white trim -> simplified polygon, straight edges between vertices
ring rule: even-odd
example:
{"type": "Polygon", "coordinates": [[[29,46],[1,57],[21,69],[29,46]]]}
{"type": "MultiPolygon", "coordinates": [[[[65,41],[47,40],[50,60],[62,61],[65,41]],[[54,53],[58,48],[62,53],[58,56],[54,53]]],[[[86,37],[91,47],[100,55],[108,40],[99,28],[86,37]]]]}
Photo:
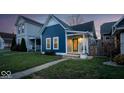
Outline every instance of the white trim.
{"type": "Polygon", "coordinates": [[[65,53],[61,53],[57,52],[56,55],[62,55],[62,56],[67,54],[65,53]]]}
{"type": "Polygon", "coordinates": [[[53,49],[55,50],[59,50],[59,41],[59,37],[53,37],[53,49]],[[54,40],[57,39],[57,45],[58,47],[56,49],[54,45],[54,40]]]}
{"type": "Polygon", "coordinates": [[[67,53],[68,49],[67,51],[68,47],[67,44],[67,40],[68,36],[67,38],[67,32],[65,32],[65,38],[66,50],[66,55],[67,53]]]}
{"type": "Polygon", "coordinates": [[[36,48],[37,48],[36,39],[34,39],[35,42],[35,53],[37,49],[36,48]]]}
{"type": "Polygon", "coordinates": [[[66,28],[57,20],[56,19],[53,15],[49,15],[44,25],[41,30],[41,35],[44,31],[44,30],[51,19],[52,18],[57,22],[65,29],[68,29],[66,28]]]}
{"type": "Polygon", "coordinates": [[[40,36],[40,51],[42,54],[42,33],[40,36]]]}
{"type": "Polygon", "coordinates": [[[124,16],[122,17],[112,26],[112,35],[115,33],[117,29],[120,30],[120,29],[124,29],[124,27],[121,27],[117,28],[116,25],[118,25],[124,18],[124,16]],[[114,30],[113,28],[114,26],[115,28],[114,30]]]}
{"type": "Polygon", "coordinates": [[[64,29],[68,29],[64,27],[54,16],[51,17],[57,21],[55,22],[58,22],[64,29]]]}
{"type": "Polygon", "coordinates": [[[85,31],[81,30],[83,31],[76,31],[70,30],[66,30],[66,32],[70,32],[79,33],[92,33],[88,31],[83,32],[85,31]]]}
{"type": "MultiPolygon", "coordinates": [[[[119,28],[115,27],[115,29],[112,29],[112,35],[118,30],[123,30],[124,28],[124,27],[117,27],[119,28]]],[[[113,27],[112,26],[112,28],[113,28],[113,27]]]]}
{"type": "Polygon", "coordinates": [[[115,26],[119,24],[124,18],[124,16],[120,18],[113,26],[115,26]]]}
{"type": "Polygon", "coordinates": [[[46,48],[47,50],[51,50],[51,38],[46,38],[46,48]],[[47,40],[50,40],[50,48],[47,47],[47,40]]]}

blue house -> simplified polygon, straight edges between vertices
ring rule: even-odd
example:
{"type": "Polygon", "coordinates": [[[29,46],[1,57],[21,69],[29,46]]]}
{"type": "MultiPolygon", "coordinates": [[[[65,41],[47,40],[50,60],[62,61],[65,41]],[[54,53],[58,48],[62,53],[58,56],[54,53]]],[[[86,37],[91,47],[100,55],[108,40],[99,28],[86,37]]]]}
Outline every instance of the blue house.
{"type": "Polygon", "coordinates": [[[41,51],[44,55],[44,53],[49,51],[54,52],[58,55],[76,54],[83,54],[90,55],[90,54],[92,50],[91,51],[91,46],[95,43],[96,39],[96,35],[95,30],[94,23],[93,21],[85,23],[72,26],[67,25],[67,24],[55,16],[53,15],[49,15],[49,16],[41,30],[41,36],[40,34],[41,44],[41,51]]]}

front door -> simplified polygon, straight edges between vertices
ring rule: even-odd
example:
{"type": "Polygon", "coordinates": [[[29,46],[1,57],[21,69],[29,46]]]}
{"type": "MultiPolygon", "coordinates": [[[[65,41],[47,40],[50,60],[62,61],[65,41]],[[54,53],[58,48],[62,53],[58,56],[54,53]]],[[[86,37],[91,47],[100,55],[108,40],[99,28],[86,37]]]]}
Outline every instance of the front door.
{"type": "Polygon", "coordinates": [[[73,52],[77,52],[78,50],[78,38],[74,38],[73,41],[73,52]]]}

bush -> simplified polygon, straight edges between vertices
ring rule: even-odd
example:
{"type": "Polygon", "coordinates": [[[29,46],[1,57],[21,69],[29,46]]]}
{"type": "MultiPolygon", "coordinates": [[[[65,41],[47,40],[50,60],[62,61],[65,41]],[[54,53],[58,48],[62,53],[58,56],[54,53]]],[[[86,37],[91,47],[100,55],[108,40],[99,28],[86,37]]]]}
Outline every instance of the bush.
{"type": "Polygon", "coordinates": [[[55,52],[53,51],[47,51],[46,50],[45,55],[55,55],[55,52]]]}
{"type": "Polygon", "coordinates": [[[27,50],[25,40],[23,37],[21,43],[20,47],[22,52],[26,52],[27,50]]]}
{"type": "Polygon", "coordinates": [[[114,48],[116,49],[113,49],[111,54],[113,54],[110,56],[114,57],[120,53],[119,49],[118,48],[114,48]]]}
{"type": "Polygon", "coordinates": [[[124,55],[118,54],[120,55],[115,56],[113,59],[113,61],[120,65],[124,65],[124,55]]]}
{"type": "Polygon", "coordinates": [[[11,46],[10,50],[12,51],[16,51],[16,39],[17,38],[13,37],[11,46]]]}

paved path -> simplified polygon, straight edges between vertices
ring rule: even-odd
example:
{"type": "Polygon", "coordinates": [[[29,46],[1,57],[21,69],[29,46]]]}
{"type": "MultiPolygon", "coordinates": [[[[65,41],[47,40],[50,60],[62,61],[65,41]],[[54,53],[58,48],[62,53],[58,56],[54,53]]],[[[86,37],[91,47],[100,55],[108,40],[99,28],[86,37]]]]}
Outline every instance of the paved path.
{"type": "Polygon", "coordinates": [[[124,65],[119,65],[115,62],[109,61],[105,62],[102,63],[105,65],[107,65],[115,67],[124,67],[124,65]]]}
{"type": "Polygon", "coordinates": [[[56,61],[51,62],[38,66],[32,68],[19,72],[15,73],[11,75],[11,78],[16,79],[18,79],[29,75],[44,69],[56,64],[62,62],[66,60],[68,60],[68,58],[64,58],[56,61]]]}

